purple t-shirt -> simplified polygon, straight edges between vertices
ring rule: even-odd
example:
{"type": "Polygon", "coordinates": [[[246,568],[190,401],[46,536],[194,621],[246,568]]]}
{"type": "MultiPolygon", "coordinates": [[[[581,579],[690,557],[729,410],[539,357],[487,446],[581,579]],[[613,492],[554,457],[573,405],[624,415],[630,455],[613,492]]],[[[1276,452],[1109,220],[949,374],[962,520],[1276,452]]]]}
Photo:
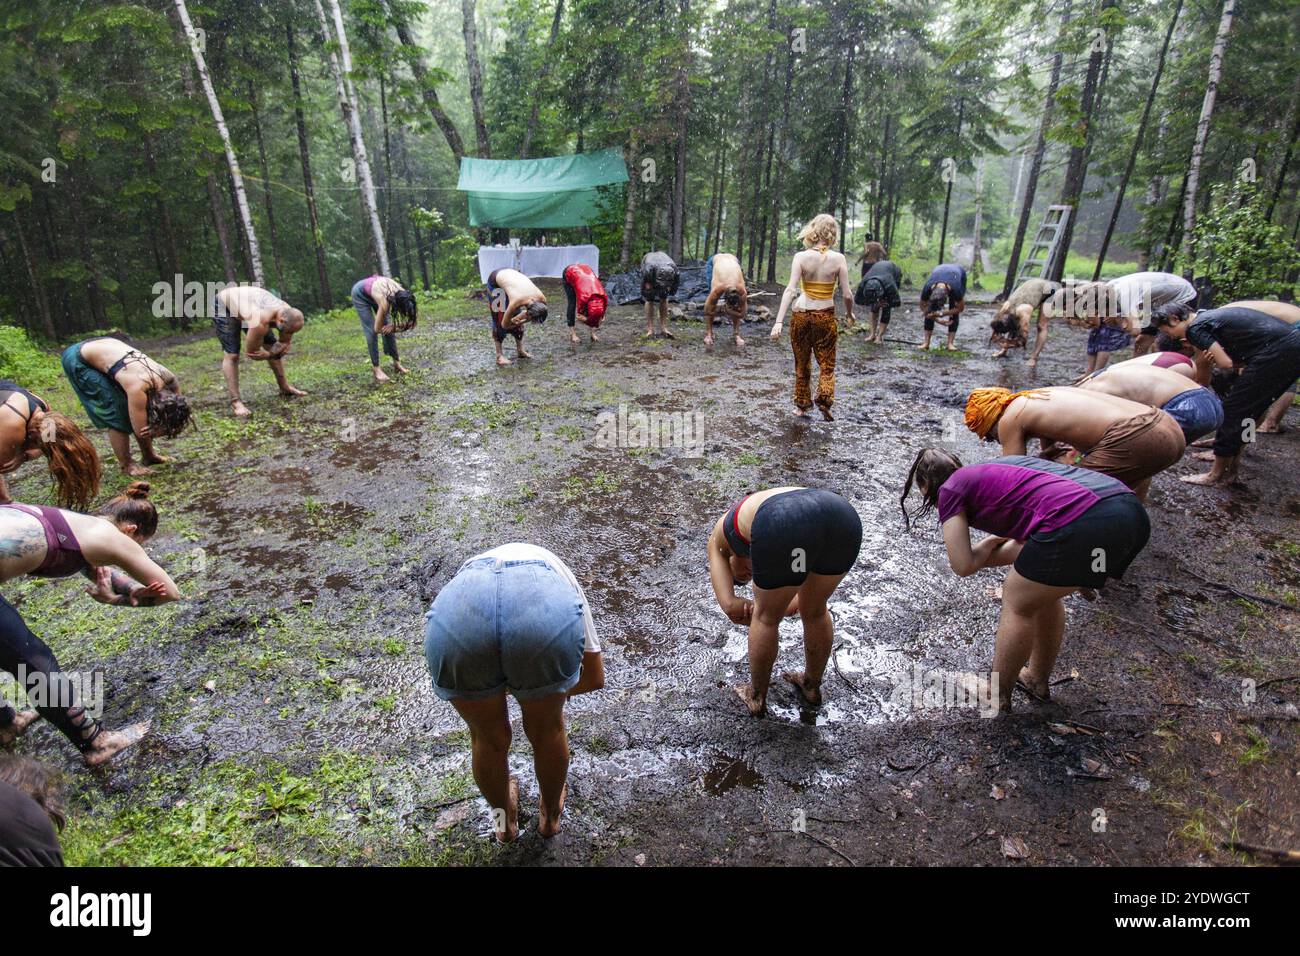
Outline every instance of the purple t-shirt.
{"type": "Polygon", "coordinates": [[[983,532],[1025,542],[1035,532],[1052,532],[1072,522],[1100,501],[1117,494],[1132,493],[1122,482],[1098,472],[1022,455],[1013,455],[958,469],[940,488],[938,502],[939,519],[941,523],[964,511],[970,525],[983,532]]]}
{"type": "Polygon", "coordinates": [[[372,292],[373,286],[376,281],[382,277],[378,275],[372,275],[363,280],[362,284],[362,288],[365,295],[373,299],[372,292]]]}

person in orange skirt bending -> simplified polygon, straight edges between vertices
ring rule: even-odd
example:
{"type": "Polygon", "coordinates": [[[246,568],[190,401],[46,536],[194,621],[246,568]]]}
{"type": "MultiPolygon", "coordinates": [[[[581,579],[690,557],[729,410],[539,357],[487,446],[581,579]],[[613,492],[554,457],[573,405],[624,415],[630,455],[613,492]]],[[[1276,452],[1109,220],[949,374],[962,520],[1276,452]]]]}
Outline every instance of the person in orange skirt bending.
{"type": "Polygon", "coordinates": [[[838,331],[834,298],[837,285],[842,289],[846,325],[853,325],[853,295],[847,262],[843,254],[830,249],[838,241],[839,229],[834,217],[821,213],[812,219],[798,235],[806,248],[794,257],[790,275],[771,334],[773,340],[779,338],[786,313],[793,303],[790,336],[795,362],[794,405],[796,414],[805,418],[815,403],[825,420],[834,420],[830,410],[834,402],[836,347],[838,331]],[[811,394],[811,362],[814,355],[820,368],[815,399],[811,394]]]}

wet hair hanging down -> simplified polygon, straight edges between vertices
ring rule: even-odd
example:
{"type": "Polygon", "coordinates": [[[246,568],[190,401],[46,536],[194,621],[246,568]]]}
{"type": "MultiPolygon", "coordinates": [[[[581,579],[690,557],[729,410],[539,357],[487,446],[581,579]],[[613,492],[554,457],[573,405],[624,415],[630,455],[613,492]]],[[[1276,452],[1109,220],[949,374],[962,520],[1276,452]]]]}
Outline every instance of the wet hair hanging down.
{"type": "Polygon", "coordinates": [[[960,458],[954,454],[938,448],[925,448],[918,453],[910,468],[900,500],[906,530],[910,530],[912,523],[927,513],[937,505],[939,490],[945,481],[963,465],[960,458]],[[922,505],[915,512],[909,513],[906,506],[906,500],[914,484],[921,490],[924,485],[922,505]]]}
{"type": "Polygon", "coordinates": [[[147,405],[148,423],[152,432],[163,437],[174,437],[182,432],[188,425],[192,424],[191,409],[188,400],[184,395],[165,389],[156,389],[149,394],[147,405]]]}
{"type": "Polygon", "coordinates": [[[398,331],[404,332],[416,327],[418,308],[414,294],[406,289],[399,289],[388,297],[391,311],[402,317],[402,322],[393,323],[398,331]]]}
{"type": "Polygon", "coordinates": [[[56,504],[62,508],[85,511],[98,494],[102,475],[102,466],[96,449],[77,425],[64,415],[53,411],[33,416],[28,426],[28,443],[32,447],[38,448],[47,460],[50,475],[54,483],[56,504]]]}

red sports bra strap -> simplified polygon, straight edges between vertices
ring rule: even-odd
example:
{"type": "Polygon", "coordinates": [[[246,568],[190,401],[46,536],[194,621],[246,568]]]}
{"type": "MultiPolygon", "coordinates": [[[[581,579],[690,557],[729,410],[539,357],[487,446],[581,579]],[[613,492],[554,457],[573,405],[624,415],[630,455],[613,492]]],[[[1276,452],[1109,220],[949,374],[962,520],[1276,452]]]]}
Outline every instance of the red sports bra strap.
{"type": "Polygon", "coordinates": [[[749,538],[740,531],[739,524],[739,513],[744,504],[752,494],[751,493],[744,496],[736,505],[733,511],[733,530],[737,536],[747,544],[751,544],[749,538]]]}

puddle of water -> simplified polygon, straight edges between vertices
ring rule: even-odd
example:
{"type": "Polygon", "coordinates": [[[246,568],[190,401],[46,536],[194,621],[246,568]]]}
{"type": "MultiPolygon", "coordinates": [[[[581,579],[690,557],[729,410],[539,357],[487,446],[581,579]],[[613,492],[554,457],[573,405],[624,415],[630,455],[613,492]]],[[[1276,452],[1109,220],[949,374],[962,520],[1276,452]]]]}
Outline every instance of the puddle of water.
{"type": "Polygon", "coordinates": [[[755,790],[764,784],[764,777],[742,758],[735,758],[720,752],[715,757],[709,769],[704,772],[702,782],[705,792],[713,796],[720,796],[739,786],[755,790]]]}

